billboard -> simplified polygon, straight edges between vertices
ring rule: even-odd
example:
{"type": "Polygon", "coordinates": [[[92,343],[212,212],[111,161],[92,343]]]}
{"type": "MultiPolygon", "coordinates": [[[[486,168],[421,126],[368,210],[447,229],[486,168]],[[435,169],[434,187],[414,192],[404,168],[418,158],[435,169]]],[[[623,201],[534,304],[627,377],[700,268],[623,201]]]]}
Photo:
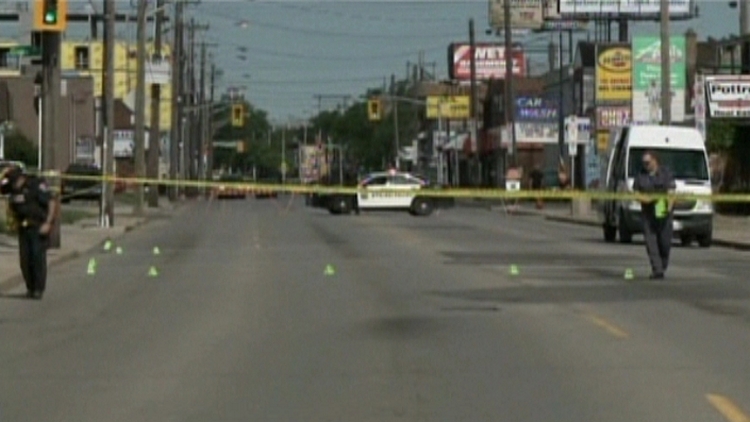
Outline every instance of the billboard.
{"type": "MultiPolygon", "coordinates": [[[[559,0],[559,13],[564,16],[573,17],[583,17],[607,15],[612,18],[623,17],[628,17],[632,19],[652,19],[660,15],[660,0],[640,0],[636,1],[630,0],[559,0]]],[[[669,0],[669,7],[670,17],[675,18],[686,18],[691,16],[694,9],[692,0],[669,0]]]]}
{"type": "Polygon", "coordinates": [[[750,117],[750,75],[716,75],[712,76],[705,76],[705,89],[710,117],[715,118],[745,118],[750,117]]]}
{"type": "MultiPolygon", "coordinates": [[[[661,43],[659,37],[651,36],[635,36],[632,43],[633,69],[633,99],[632,106],[633,123],[659,123],[661,119],[661,43]]],[[[686,45],[684,36],[671,36],[670,40],[671,84],[671,117],[673,122],[681,122],[685,120],[686,59],[686,45]]]]}
{"type": "Polygon", "coordinates": [[[428,96],[426,102],[426,117],[429,119],[466,119],[470,118],[470,96],[428,96]]]}
{"type": "MultiPolygon", "coordinates": [[[[504,46],[496,43],[476,43],[474,54],[476,65],[476,80],[505,79],[506,54],[504,46]]],[[[467,43],[454,43],[449,46],[448,53],[448,67],[450,79],[457,80],[470,80],[471,72],[471,46],[467,43]]],[[[514,49],[511,54],[512,60],[512,74],[515,76],[526,76],[526,61],[524,51],[520,49],[514,49]]]]}
{"type": "Polygon", "coordinates": [[[537,30],[542,28],[544,20],[543,0],[489,0],[489,24],[491,28],[500,28],[504,27],[504,7],[505,1],[510,1],[510,24],[512,29],[526,29],[537,30]]]}
{"type": "Polygon", "coordinates": [[[629,44],[613,44],[611,45],[598,45],[596,56],[597,58],[595,72],[595,98],[597,103],[604,102],[630,102],[632,98],[632,56],[629,44]]]}
{"type": "Polygon", "coordinates": [[[557,122],[558,116],[558,101],[549,98],[545,98],[538,96],[520,96],[516,97],[515,112],[515,121],[540,122],[557,122]]]}

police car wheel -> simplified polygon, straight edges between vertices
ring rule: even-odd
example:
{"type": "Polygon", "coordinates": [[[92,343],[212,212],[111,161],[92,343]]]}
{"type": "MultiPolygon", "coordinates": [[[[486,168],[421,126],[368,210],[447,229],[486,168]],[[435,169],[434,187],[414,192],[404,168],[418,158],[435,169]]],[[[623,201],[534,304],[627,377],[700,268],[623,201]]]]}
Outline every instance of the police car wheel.
{"type": "Polygon", "coordinates": [[[413,201],[412,208],[415,215],[422,216],[426,216],[430,215],[433,211],[433,205],[431,201],[425,198],[417,198],[413,201]]]}

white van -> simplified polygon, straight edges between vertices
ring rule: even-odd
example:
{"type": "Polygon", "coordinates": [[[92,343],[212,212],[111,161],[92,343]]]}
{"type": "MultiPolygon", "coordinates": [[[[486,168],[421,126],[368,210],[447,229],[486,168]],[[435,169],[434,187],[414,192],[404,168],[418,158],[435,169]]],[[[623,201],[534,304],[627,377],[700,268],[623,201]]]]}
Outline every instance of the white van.
{"type": "MultiPolygon", "coordinates": [[[[621,128],[611,141],[608,165],[603,186],[609,192],[623,193],[632,191],[634,178],[641,170],[641,160],[643,152],[650,150],[655,152],[661,164],[671,170],[675,179],[677,193],[689,193],[707,195],[712,191],[710,178],[709,163],[704,141],[700,133],[695,128],[668,126],[644,125],[634,125],[621,128]]],[[[680,200],[675,203],[674,212],[674,234],[686,247],[695,239],[702,248],[711,246],[713,227],[713,207],[710,201],[698,200],[680,200]]],[[[636,201],[607,199],[601,202],[600,210],[602,214],[604,239],[608,242],[614,242],[618,236],[621,243],[630,243],[634,234],[642,234],[642,220],[640,203],[636,201]]]]}

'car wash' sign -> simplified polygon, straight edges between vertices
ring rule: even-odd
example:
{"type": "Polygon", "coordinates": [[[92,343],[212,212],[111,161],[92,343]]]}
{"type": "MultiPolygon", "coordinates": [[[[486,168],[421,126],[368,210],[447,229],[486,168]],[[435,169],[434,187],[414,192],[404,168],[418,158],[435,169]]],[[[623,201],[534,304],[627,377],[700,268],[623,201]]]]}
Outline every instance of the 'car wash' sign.
{"type": "Polygon", "coordinates": [[[714,75],[705,77],[706,83],[706,90],[707,101],[710,117],[715,118],[746,118],[750,117],[750,75],[714,75]]]}
{"type": "Polygon", "coordinates": [[[537,96],[521,96],[516,98],[516,121],[552,122],[557,121],[558,115],[558,110],[557,101],[537,96]]]}

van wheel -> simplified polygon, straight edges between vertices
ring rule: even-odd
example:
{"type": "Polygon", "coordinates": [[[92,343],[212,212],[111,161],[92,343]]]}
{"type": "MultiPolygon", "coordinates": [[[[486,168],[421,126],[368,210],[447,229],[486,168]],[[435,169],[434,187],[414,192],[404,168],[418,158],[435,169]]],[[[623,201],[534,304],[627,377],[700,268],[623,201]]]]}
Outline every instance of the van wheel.
{"type": "Polygon", "coordinates": [[[711,246],[712,242],[712,235],[713,234],[710,233],[706,234],[697,236],[697,241],[699,246],[703,248],[708,248],[711,246]]]}
{"type": "Polygon", "coordinates": [[[693,240],[691,236],[689,235],[683,235],[681,236],[680,237],[681,245],[684,247],[689,247],[691,244],[693,240]]]}
{"type": "Polygon", "coordinates": [[[631,243],[633,234],[624,224],[624,218],[621,213],[621,216],[618,222],[618,227],[619,237],[620,243],[631,243]]]}
{"type": "Polygon", "coordinates": [[[604,224],[603,226],[603,230],[604,238],[605,242],[611,243],[615,241],[617,237],[617,227],[612,225],[604,224]]]}
{"type": "Polygon", "coordinates": [[[410,209],[415,215],[422,216],[428,216],[433,213],[434,207],[432,201],[426,198],[415,198],[410,209]]]}

